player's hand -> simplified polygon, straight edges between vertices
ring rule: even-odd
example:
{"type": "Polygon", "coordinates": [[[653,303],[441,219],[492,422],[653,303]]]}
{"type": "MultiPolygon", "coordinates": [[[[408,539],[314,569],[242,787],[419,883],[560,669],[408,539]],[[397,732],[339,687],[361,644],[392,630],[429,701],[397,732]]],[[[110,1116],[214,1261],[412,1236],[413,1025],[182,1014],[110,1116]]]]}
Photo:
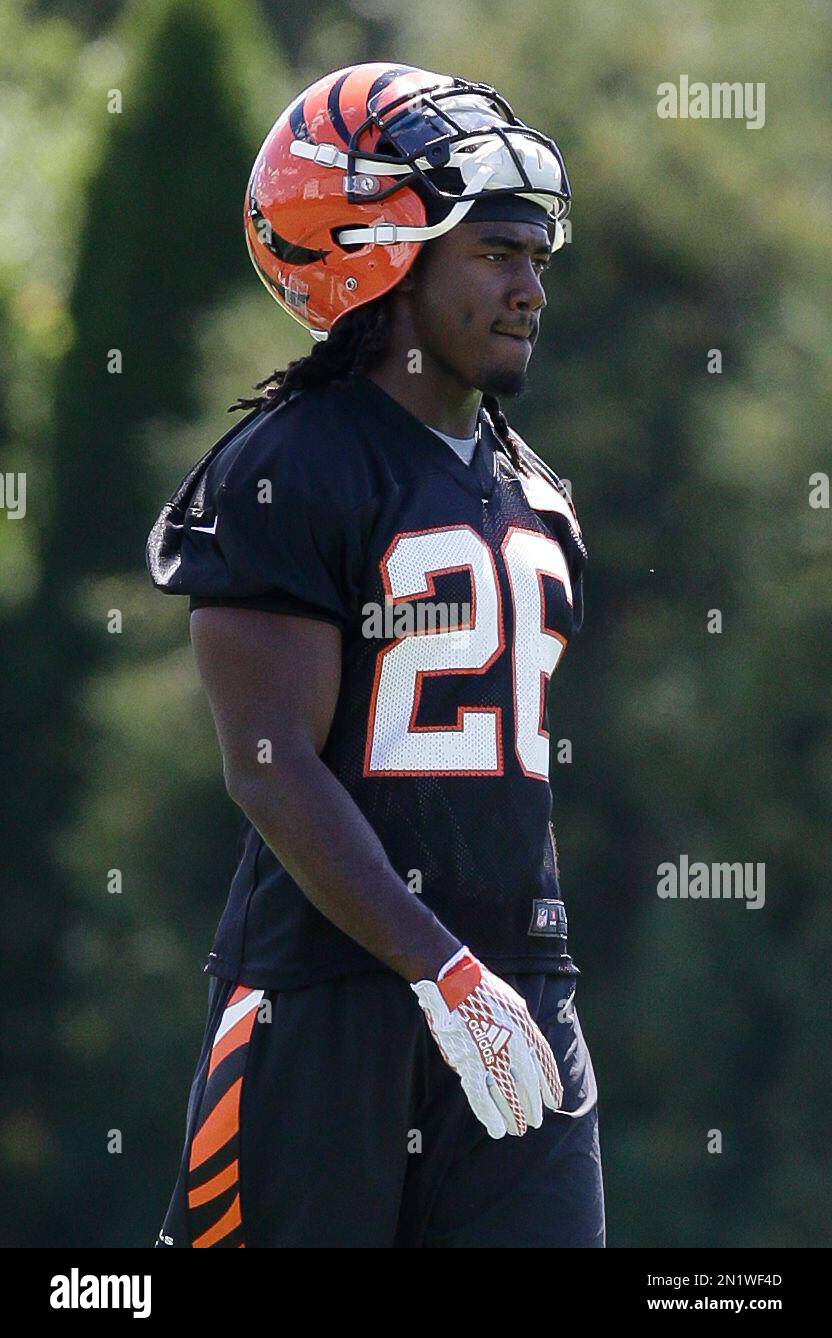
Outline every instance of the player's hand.
{"type": "Polygon", "coordinates": [[[530,1015],[525,1000],[505,982],[486,968],[464,947],[443,966],[436,983],[425,980],[412,984],[433,1035],[446,1062],[457,1072],[473,1112],[493,1138],[523,1135],[529,1126],[536,1128],[542,1124],[544,1105],[554,1111],[560,1107],[563,1090],[552,1049],[530,1015]]]}

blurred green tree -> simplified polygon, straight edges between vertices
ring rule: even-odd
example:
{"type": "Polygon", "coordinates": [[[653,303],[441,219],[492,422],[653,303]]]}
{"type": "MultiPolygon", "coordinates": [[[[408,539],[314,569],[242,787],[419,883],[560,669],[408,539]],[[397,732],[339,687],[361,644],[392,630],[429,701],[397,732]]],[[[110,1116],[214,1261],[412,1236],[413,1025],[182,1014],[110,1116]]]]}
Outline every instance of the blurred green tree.
{"type": "Polygon", "coordinates": [[[76,120],[67,116],[82,44],[72,26],[58,19],[30,24],[21,0],[12,0],[0,10],[0,170],[4,184],[0,213],[0,471],[25,479],[25,513],[12,520],[6,511],[0,519],[0,632],[3,644],[4,711],[0,714],[0,754],[5,781],[2,790],[4,952],[13,970],[0,1024],[5,1101],[0,1129],[0,1169],[14,1213],[5,1215],[2,1244],[41,1238],[54,1219],[49,1196],[59,1155],[54,1102],[60,1087],[60,1056],[54,1025],[66,882],[56,871],[48,835],[67,810],[58,780],[72,742],[54,711],[64,670],[54,653],[40,552],[40,534],[51,503],[51,480],[41,449],[50,424],[55,363],[66,350],[70,333],[65,299],[73,264],[73,184],[85,141],[76,120]],[[57,217],[67,229],[64,237],[54,225],[57,217]]]}
{"type": "MultiPolygon", "coordinates": [[[[8,1164],[16,1191],[38,1180],[15,1219],[15,1241],[133,1244],[154,1233],[173,1165],[157,1168],[157,1111],[171,1112],[164,1132],[170,1147],[178,1137],[182,1083],[160,1107],[160,1073],[179,1027],[175,989],[164,990],[165,973],[188,957],[188,918],[212,864],[204,845],[216,825],[230,864],[238,820],[213,786],[198,821],[189,821],[211,771],[208,757],[191,788],[153,731],[179,718],[189,763],[200,755],[191,742],[173,672],[157,679],[150,657],[164,650],[162,631],[173,610],[154,606],[151,633],[135,593],[151,599],[141,557],[150,523],[179,475],[151,430],[162,422],[171,438],[198,415],[197,373],[199,328],[239,288],[248,263],[240,243],[242,199],[251,159],[277,102],[288,96],[280,67],[251,6],[229,7],[218,0],[157,0],[127,7],[113,31],[73,56],[85,79],[63,114],[86,128],[80,236],[65,307],[71,330],[54,377],[52,414],[40,445],[37,467],[45,481],[37,523],[38,585],[19,620],[21,659],[13,721],[21,737],[16,775],[30,813],[18,812],[18,829],[29,847],[20,876],[44,891],[12,920],[29,947],[17,959],[30,978],[17,1012],[28,1012],[17,1048],[28,1052],[28,1076],[13,1095],[7,1129],[8,1164]],[[145,882],[129,838],[140,823],[143,842],[167,858],[166,877],[176,876],[176,851],[192,871],[180,901],[145,882]],[[121,1131],[124,1153],[108,1153],[108,1133],[121,1131]]],[[[53,23],[22,29],[34,50],[53,33],[53,23]]],[[[187,633],[181,607],[177,640],[187,633]]],[[[57,25],[70,45],[71,29],[57,25]]]]}

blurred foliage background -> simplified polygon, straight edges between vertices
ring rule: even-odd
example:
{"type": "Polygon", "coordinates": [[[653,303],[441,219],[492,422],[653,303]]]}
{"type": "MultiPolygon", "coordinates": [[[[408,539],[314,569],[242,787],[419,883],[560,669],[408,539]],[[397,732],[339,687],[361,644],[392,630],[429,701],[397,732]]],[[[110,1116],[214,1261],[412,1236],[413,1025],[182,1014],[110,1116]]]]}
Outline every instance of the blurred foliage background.
{"type": "Polygon", "coordinates": [[[583,970],[580,1007],[599,1079],[611,1247],[829,1245],[829,1050],[831,665],[832,541],[829,510],[809,506],[810,475],[830,470],[829,5],[821,0],[630,0],[625,4],[519,0],[507,9],[488,0],[326,0],[312,9],[293,0],[7,0],[0,12],[0,454],[3,472],[27,474],[26,518],[0,517],[0,617],[3,623],[4,923],[9,990],[1,1018],[4,1072],[0,1151],[6,1198],[3,1245],[150,1245],[172,1189],[207,993],[201,969],[232,873],[240,816],[224,793],[215,735],[188,650],[186,603],[156,595],[143,569],[143,542],[159,507],[190,464],[228,427],[227,405],[308,343],[257,283],[242,244],[241,207],[248,171],[265,133],[289,98],[323,72],[359,60],[392,59],[495,83],[524,119],[558,137],[574,189],[573,236],[547,277],[549,302],[526,396],[510,407],[511,422],[572,486],[590,552],[585,629],[557,677],[554,736],[572,740],[574,762],[555,767],[556,820],[573,949],[583,970]],[[766,905],[657,898],[656,866],[683,852],[692,859],[766,862],[766,905]],[[692,80],[766,83],[766,124],[757,131],[736,120],[660,120],[656,87],[683,74],[692,80]],[[722,351],[722,374],[707,373],[710,349],[722,351]],[[723,612],[722,634],[707,633],[712,608],[723,612]],[[722,1131],[722,1154],[706,1151],[712,1129],[722,1131]]]}

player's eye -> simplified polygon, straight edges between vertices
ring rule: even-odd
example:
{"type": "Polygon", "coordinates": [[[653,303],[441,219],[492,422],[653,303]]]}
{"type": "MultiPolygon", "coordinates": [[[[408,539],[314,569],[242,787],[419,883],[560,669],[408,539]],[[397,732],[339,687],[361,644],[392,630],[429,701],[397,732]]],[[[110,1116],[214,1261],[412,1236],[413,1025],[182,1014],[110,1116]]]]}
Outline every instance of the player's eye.
{"type": "MultiPolygon", "coordinates": [[[[551,262],[551,257],[544,258],[540,257],[533,260],[533,265],[538,276],[549,269],[551,262]]],[[[505,261],[510,258],[510,253],[506,252],[494,252],[487,253],[482,257],[487,260],[505,261]]]]}

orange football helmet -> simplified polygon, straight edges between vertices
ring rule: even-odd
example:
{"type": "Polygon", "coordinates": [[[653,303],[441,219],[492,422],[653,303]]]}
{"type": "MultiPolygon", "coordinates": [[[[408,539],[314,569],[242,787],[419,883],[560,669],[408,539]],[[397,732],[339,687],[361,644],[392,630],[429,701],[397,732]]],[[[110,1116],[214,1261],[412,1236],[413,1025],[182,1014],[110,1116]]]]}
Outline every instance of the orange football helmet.
{"type": "Polygon", "coordinates": [[[553,140],[518,121],[507,102],[490,86],[409,66],[367,62],[330,73],[302,92],[279,117],[257,156],[247,188],[244,215],[246,242],[254,267],[271,295],[317,339],[324,339],[341,315],[392,290],[412,266],[422,243],[455,227],[483,194],[520,196],[541,207],[552,227],[553,251],[564,242],[562,222],[569,210],[570,190],[562,157],[553,140]]]}

